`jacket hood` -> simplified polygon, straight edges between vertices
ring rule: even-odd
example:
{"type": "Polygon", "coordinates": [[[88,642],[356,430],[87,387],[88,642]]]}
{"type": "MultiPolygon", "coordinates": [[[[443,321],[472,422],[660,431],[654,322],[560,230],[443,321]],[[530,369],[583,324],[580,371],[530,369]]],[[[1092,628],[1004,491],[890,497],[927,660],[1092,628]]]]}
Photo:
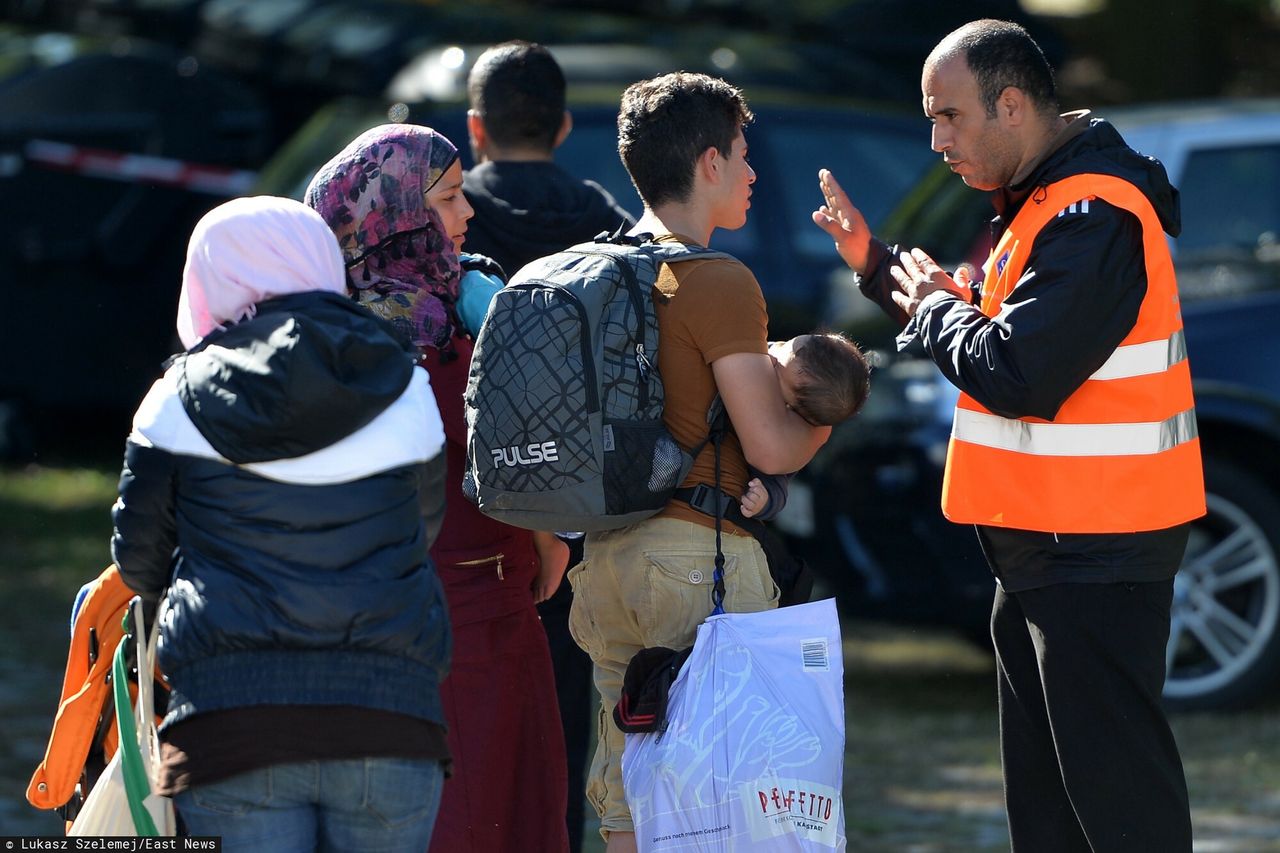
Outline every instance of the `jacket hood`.
{"type": "Polygon", "coordinates": [[[601,221],[621,223],[625,215],[610,194],[594,182],[577,180],[553,162],[537,161],[482,162],[464,176],[464,192],[477,214],[469,221],[466,250],[493,257],[510,276],[527,262],[569,245],[591,240],[601,232],[601,221]]]}
{"type": "Polygon", "coordinates": [[[1015,195],[1026,193],[1038,186],[1046,185],[1076,174],[1089,173],[1105,174],[1121,178],[1137,187],[1151,202],[1166,233],[1175,238],[1181,232],[1180,198],[1178,190],[1170,183],[1164,165],[1154,158],[1138,153],[1128,146],[1113,125],[1101,118],[1080,118],[1089,125],[1047,157],[1043,163],[1022,183],[1009,189],[1015,195]]]}
{"type": "Polygon", "coordinates": [[[413,349],[399,342],[390,326],[346,297],[331,293],[312,292],[275,298],[258,304],[255,317],[210,335],[193,351],[179,355],[178,393],[187,415],[210,444],[231,462],[241,464],[296,457],[327,447],[369,423],[405,391],[414,370],[413,349]]]}

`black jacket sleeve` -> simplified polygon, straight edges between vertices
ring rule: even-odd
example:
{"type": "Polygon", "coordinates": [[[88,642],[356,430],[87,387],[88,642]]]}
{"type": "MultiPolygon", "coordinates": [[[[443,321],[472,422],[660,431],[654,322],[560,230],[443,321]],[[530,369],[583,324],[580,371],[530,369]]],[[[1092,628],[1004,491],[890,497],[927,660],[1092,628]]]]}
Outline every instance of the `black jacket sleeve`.
{"type": "Polygon", "coordinates": [[[119,485],[119,496],[112,508],[113,530],[110,553],[127,586],[146,599],[157,600],[167,587],[176,546],[175,507],[175,457],[167,451],[129,441],[126,445],[125,459],[119,485]]]}
{"type": "Polygon", "coordinates": [[[1097,199],[1086,213],[1067,214],[1054,220],[1037,235],[1021,278],[996,317],[987,318],[978,307],[953,296],[927,300],[912,320],[927,351],[949,381],[991,411],[1009,418],[1032,416],[1052,420],[1065,400],[1105,362],[1134,326],[1147,287],[1141,226],[1135,215],[1097,199]]]}
{"type": "MultiPolygon", "coordinates": [[[[911,319],[893,300],[891,294],[901,289],[890,272],[891,267],[902,265],[898,259],[900,247],[896,245],[888,245],[877,239],[872,238],[868,256],[868,273],[864,276],[855,274],[855,283],[864,296],[876,303],[893,322],[900,328],[908,326],[911,319]]],[[[980,301],[978,286],[974,285],[971,301],[976,304],[980,301]]]]}
{"type": "Polygon", "coordinates": [[[753,477],[759,478],[767,494],[767,503],[763,510],[756,514],[755,518],[761,521],[767,521],[776,518],[786,504],[788,496],[789,486],[793,474],[768,475],[751,468],[751,473],[753,477]]]}
{"type": "Polygon", "coordinates": [[[419,466],[420,485],[419,490],[419,502],[425,523],[428,549],[434,543],[442,527],[445,514],[445,492],[446,454],[442,449],[436,456],[419,466]]]}
{"type": "Polygon", "coordinates": [[[855,283],[864,296],[877,304],[892,321],[900,328],[905,327],[911,318],[893,301],[890,294],[899,289],[888,269],[897,263],[898,245],[891,246],[873,237],[869,250],[866,275],[855,275],[855,283]]]}

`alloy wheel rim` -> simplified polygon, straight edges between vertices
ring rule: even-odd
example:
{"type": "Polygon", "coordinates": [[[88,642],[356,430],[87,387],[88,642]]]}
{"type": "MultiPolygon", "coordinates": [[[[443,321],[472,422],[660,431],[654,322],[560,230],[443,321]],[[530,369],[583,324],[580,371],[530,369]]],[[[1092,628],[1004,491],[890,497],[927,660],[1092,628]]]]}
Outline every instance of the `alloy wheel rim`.
{"type": "Polygon", "coordinates": [[[1184,562],[1175,579],[1169,641],[1166,652],[1167,677],[1164,695],[1171,699],[1193,698],[1224,689],[1253,666],[1269,646],[1280,619],[1280,567],[1267,535],[1240,506],[1218,495],[1208,494],[1206,518],[1194,523],[1184,562]]]}

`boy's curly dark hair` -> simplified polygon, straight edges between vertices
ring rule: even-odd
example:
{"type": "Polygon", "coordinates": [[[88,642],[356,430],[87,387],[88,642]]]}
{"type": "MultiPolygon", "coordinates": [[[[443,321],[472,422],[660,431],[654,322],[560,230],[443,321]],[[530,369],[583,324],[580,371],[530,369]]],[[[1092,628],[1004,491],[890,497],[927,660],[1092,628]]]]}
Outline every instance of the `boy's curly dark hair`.
{"type": "Polygon", "coordinates": [[[692,191],[695,166],[700,155],[713,145],[724,157],[729,157],[736,135],[754,119],[740,90],[723,80],[698,73],[674,72],[631,85],[622,96],[618,121],[619,153],[642,200],[651,209],[665,203],[686,201],[692,191]]]}

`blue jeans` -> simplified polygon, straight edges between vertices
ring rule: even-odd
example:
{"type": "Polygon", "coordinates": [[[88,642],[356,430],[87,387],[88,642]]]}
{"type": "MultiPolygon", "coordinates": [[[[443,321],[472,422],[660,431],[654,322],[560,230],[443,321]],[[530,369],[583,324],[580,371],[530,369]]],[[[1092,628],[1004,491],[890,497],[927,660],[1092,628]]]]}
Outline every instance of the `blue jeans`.
{"type": "Polygon", "coordinates": [[[309,853],[313,851],[365,851],[371,853],[423,853],[429,844],[442,792],[443,770],[438,760],[385,758],[334,761],[316,761],[276,765],[187,790],[174,797],[175,806],[191,836],[222,836],[224,853],[272,851],[276,853],[309,853]]]}

